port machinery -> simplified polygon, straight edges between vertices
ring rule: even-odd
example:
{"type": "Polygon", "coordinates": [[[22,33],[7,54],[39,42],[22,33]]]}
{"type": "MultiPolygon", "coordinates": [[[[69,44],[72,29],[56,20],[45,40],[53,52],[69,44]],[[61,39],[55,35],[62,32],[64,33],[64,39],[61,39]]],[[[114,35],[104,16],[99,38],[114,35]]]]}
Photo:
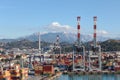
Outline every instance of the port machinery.
{"type": "Polygon", "coordinates": [[[85,47],[81,44],[80,33],[80,16],[78,16],[77,19],[77,31],[78,29],[77,37],[77,41],[73,46],[73,71],[85,71],[85,47]],[[79,58],[80,59],[78,63],[76,65],[75,60],[79,58]]]}
{"type": "Polygon", "coordinates": [[[38,32],[38,47],[39,45],[38,49],[38,53],[33,53],[29,54],[28,58],[29,62],[29,66],[27,66],[31,69],[33,69],[33,65],[32,61],[33,63],[36,59],[40,61],[39,62],[45,61],[44,60],[44,54],[42,54],[41,43],[40,32],[38,32]]]}
{"type": "Polygon", "coordinates": [[[61,47],[59,41],[60,39],[58,34],[56,37],[56,42],[54,43],[52,51],[53,51],[54,59],[55,61],[55,54],[59,54],[59,58],[60,58],[61,52],[61,47]]]}
{"type": "Polygon", "coordinates": [[[84,45],[82,45],[80,37],[80,16],[78,16],[77,19],[77,31],[78,29],[77,37],[77,41],[73,46],[73,71],[79,70],[82,71],[88,70],[86,71],[101,71],[102,66],[101,57],[101,46],[97,44],[97,39],[96,41],[97,37],[96,39],[97,34],[96,31],[97,27],[96,23],[97,19],[97,16],[94,16],[93,18],[94,24],[93,29],[94,27],[94,30],[93,39],[94,37],[93,41],[93,45],[90,46],[90,52],[89,50],[87,55],[85,49],[84,45]],[[81,59],[77,65],[75,62],[75,60],[79,58],[81,58],[81,59]],[[77,57],[80,56],[82,57],[77,57]],[[87,65],[88,63],[88,67],[87,65]]]}
{"type": "Polygon", "coordinates": [[[91,49],[89,52],[89,71],[101,71],[102,64],[101,59],[101,46],[97,44],[96,36],[97,36],[96,30],[97,28],[96,24],[97,18],[97,16],[95,16],[93,17],[94,23],[94,27],[93,25],[94,30],[93,39],[94,37],[93,42],[93,46],[92,44],[90,49],[91,49]]]}

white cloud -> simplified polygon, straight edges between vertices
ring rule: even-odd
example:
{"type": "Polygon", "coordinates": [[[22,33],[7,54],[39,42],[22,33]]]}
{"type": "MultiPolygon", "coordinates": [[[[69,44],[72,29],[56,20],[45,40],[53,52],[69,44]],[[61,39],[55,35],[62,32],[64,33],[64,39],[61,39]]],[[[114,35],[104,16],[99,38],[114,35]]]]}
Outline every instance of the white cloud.
{"type": "MultiPolygon", "coordinates": [[[[52,33],[57,32],[72,33],[78,34],[77,33],[77,28],[75,27],[73,27],[69,25],[63,25],[58,22],[52,22],[52,23],[44,27],[44,31],[46,31],[43,33],[47,33],[52,32],[52,33]]],[[[97,30],[97,36],[106,36],[110,34],[107,32],[108,31],[103,30],[97,30]]],[[[84,34],[92,37],[94,32],[93,32],[89,34],[89,31],[87,35],[86,33],[84,34]]],[[[83,34],[82,32],[81,34],[83,34]]]]}
{"type": "Polygon", "coordinates": [[[107,31],[103,30],[97,30],[97,34],[100,35],[105,35],[109,34],[107,31]]]}
{"type": "MultiPolygon", "coordinates": [[[[97,30],[97,37],[100,36],[108,36],[109,34],[107,31],[103,30],[97,30]]],[[[87,35],[89,37],[93,37],[94,33],[93,31],[92,33],[86,34],[83,35],[87,35]]]]}
{"type": "Polygon", "coordinates": [[[67,33],[68,32],[73,33],[77,30],[76,29],[68,25],[61,25],[61,24],[57,22],[53,22],[47,26],[46,27],[47,32],[66,32],[67,33]]]}

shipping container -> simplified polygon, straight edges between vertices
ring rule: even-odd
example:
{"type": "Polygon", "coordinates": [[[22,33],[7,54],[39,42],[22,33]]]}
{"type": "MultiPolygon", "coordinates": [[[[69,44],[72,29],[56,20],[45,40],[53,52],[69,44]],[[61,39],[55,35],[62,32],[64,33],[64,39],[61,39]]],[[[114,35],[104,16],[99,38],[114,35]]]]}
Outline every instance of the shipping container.
{"type": "Polygon", "coordinates": [[[53,65],[44,65],[43,68],[43,74],[54,74],[54,69],[53,65]]]}

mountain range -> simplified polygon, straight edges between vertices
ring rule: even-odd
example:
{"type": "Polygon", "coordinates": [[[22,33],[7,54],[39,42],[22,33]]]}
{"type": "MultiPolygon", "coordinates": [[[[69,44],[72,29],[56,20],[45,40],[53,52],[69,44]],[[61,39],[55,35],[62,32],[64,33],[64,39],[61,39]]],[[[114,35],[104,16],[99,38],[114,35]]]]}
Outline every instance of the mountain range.
{"type": "MultiPolygon", "coordinates": [[[[46,33],[42,34],[41,35],[40,37],[42,41],[49,42],[50,42],[54,43],[56,40],[56,36],[59,35],[60,41],[61,42],[65,42],[74,43],[77,39],[77,34],[72,33],[60,32],[55,32],[57,33],[53,32],[55,33],[51,32],[50,33],[46,33]]],[[[22,40],[24,39],[32,41],[38,41],[38,34],[35,33],[27,36],[26,36],[14,39],[0,39],[0,42],[8,42],[22,40]]],[[[93,40],[93,36],[89,35],[81,35],[81,41],[84,42],[90,41],[93,40]]],[[[99,41],[104,41],[110,39],[109,37],[98,36],[97,39],[99,41]]]]}

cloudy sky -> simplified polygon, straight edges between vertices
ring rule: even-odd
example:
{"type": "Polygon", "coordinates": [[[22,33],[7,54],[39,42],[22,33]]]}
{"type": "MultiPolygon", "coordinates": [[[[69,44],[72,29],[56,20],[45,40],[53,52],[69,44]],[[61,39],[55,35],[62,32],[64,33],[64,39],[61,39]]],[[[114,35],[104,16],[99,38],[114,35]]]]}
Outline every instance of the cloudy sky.
{"type": "Polygon", "coordinates": [[[48,32],[69,32],[76,33],[76,27],[77,23],[76,18],[77,16],[81,16],[81,22],[80,20],[81,28],[81,32],[82,34],[86,34],[88,35],[93,33],[93,16],[97,16],[98,17],[97,22],[97,33],[100,35],[115,37],[118,37],[120,33],[120,9],[119,11],[120,5],[120,0],[98,0],[100,1],[92,0],[1,0],[0,3],[0,39],[3,38],[15,38],[32,34],[32,33],[39,32],[43,33],[48,32]]]}

